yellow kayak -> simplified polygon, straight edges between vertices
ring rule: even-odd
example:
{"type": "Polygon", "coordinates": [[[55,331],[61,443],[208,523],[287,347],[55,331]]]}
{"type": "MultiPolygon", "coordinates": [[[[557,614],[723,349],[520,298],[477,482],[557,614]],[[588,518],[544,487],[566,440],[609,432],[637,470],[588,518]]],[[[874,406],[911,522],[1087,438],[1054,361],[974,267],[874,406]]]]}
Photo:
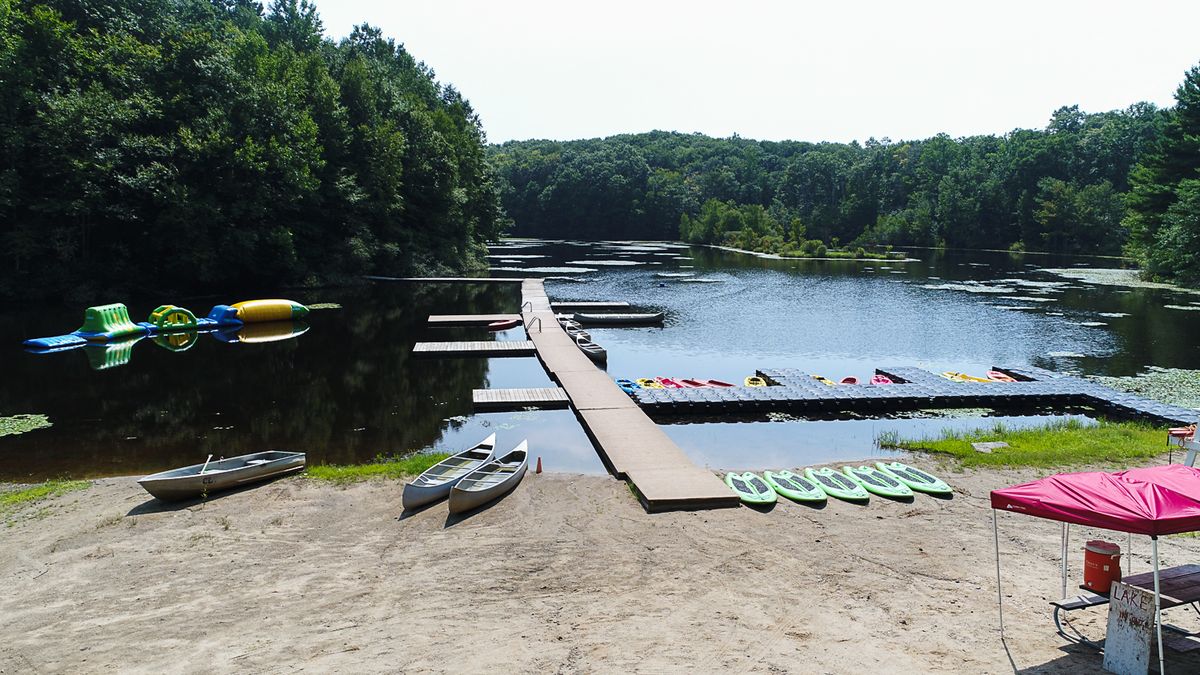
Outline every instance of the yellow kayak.
{"type": "Polygon", "coordinates": [[[745,386],[750,387],[766,387],[767,385],[765,379],[755,376],[747,376],[744,381],[745,386]]]}
{"type": "Polygon", "coordinates": [[[813,378],[822,383],[829,386],[835,386],[838,384],[820,375],[812,375],[813,378]]]}
{"type": "Polygon", "coordinates": [[[962,382],[993,382],[993,380],[973,376],[963,373],[951,372],[947,371],[942,373],[942,376],[953,381],[962,382]]]}
{"type": "Polygon", "coordinates": [[[661,384],[653,379],[647,378],[639,378],[635,382],[643,388],[654,389],[664,389],[665,387],[661,384]]]}

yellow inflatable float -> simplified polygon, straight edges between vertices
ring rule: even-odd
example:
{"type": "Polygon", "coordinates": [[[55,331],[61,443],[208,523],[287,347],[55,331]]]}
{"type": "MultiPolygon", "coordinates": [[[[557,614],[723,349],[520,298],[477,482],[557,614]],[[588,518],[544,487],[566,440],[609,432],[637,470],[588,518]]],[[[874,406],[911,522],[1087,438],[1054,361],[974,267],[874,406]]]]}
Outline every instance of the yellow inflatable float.
{"type": "Polygon", "coordinates": [[[236,311],[238,319],[244,323],[256,323],[278,321],[291,321],[301,319],[308,315],[310,309],[299,303],[284,299],[261,299],[241,302],[231,305],[236,311]]]}

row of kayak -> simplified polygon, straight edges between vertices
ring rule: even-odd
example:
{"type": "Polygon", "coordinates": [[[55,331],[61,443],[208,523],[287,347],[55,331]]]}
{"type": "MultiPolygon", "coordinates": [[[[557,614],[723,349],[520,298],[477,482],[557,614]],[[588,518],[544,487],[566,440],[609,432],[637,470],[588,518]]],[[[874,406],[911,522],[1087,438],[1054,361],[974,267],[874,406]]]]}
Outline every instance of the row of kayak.
{"type": "Polygon", "coordinates": [[[844,466],[841,472],[827,467],[817,469],[807,468],[801,475],[788,471],[765,471],[761,477],[753,472],[726,474],[724,481],[742,502],[750,504],[767,504],[776,502],[778,494],[799,502],[824,502],[830,496],[849,501],[861,502],[869,499],[871,493],[892,498],[910,498],[917,492],[939,495],[950,495],[953,489],[938,477],[900,462],[876,462],[875,466],[844,466]]]}

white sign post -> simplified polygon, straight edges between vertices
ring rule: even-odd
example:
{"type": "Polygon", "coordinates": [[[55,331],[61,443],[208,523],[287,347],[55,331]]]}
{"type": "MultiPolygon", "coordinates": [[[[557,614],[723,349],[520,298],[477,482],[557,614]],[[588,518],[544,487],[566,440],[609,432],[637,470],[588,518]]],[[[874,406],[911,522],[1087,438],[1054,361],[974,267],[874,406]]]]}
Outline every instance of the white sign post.
{"type": "Polygon", "coordinates": [[[1122,675],[1144,675],[1148,673],[1155,632],[1155,612],[1154,593],[1148,590],[1114,581],[1111,587],[1107,631],[1104,647],[1104,659],[1103,666],[1106,671],[1122,675]]]}

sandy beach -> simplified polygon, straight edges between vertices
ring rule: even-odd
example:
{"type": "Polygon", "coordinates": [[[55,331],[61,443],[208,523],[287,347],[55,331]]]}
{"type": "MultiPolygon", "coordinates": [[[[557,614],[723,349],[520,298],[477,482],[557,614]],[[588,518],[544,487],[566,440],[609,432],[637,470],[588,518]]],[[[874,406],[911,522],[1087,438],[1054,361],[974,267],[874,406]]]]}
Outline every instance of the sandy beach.
{"type": "MultiPolygon", "coordinates": [[[[1093,650],[1068,644],[1054,633],[1048,601],[1059,596],[1059,524],[1002,514],[1001,537],[1010,656],[998,638],[989,490],[1047,473],[1028,471],[953,471],[920,461],[956,486],[952,500],[919,496],[910,504],[874,497],[866,507],[833,500],[823,510],[786,502],[767,512],[745,508],[646,515],[623,483],[607,477],[531,473],[507,499],[464,519],[448,519],[444,503],[401,518],[401,482],[377,481],[339,487],[297,477],[175,508],[150,499],[132,479],[102,479],[88,489],[24,508],[0,532],[0,672],[590,672],[769,672],[1072,673],[1100,671],[1101,657],[1093,650]]],[[[1200,560],[1200,538],[1170,537],[1161,543],[1165,566],[1200,560]]],[[[1092,637],[1103,636],[1106,613],[1102,608],[1081,612],[1076,625],[1092,637]]],[[[1081,545],[1095,533],[1073,533],[1071,582],[1080,583],[1081,545]]],[[[1197,672],[1200,659],[1168,653],[1169,670],[1197,672]]],[[[1147,540],[1134,540],[1134,572],[1149,570],[1147,540]]],[[[1166,621],[1194,629],[1198,621],[1186,606],[1168,613],[1166,621]]],[[[1106,537],[1125,545],[1124,534],[1106,537]]]]}

